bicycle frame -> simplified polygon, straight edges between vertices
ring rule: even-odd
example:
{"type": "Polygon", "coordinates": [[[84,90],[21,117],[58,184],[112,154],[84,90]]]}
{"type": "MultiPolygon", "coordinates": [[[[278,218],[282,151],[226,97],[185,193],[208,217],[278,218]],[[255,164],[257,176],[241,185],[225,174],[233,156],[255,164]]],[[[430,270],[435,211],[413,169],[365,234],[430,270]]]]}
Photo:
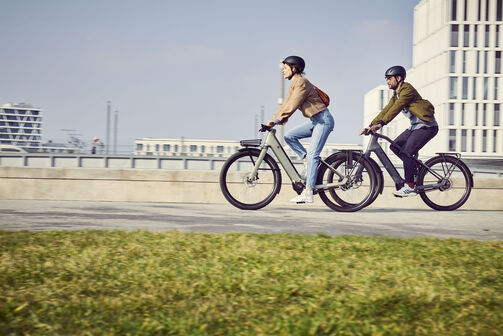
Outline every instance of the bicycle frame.
{"type": "MultiPolygon", "coordinates": [[[[275,135],[276,131],[275,129],[271,129],[267,134],[264,145],[261,150],[259,157],[255,163],[253,170],[250,173],[250,177],[256,176],[260,166],[269,149],[274,153],[277,159],[294,185],[299,183],[304,185],[304,181],[299,174],[290,159],[281,145],[275,135]]],[[[347,178],[341,174],[335,169],[320,158],[320,164],[324,164],[340,178],[339,182],[318,185],[314,186],[314,190],[321,190],[340,186],[346,184],[347,178]]]]}
{"type": "MultiPolygon", "coordinates": [[[[373,133],[366,151],[363,155],[364,159],[369,159],[372,152],[375,153],[378,158],[397,186],[403,185],[405,181],[401,176],[378,142],[378,138],[382,138],[398,148],[401,148],[395,142],[388,137],[378,133],[373,133]]],[[[438,183],[420,186],[416,186],[416,191],[428,191],[435,190],[445,185],[447,181],[445,177],[449,178],[453,170],[444,170],[445,176],[442,176],[431,169],[419,160],[415,159],[415,162],[420,164],[424,168],[441,181],[438,183]]],[[[448,155],[455,156],[460,160],[460,154],[456,153],[436,153],[441,156],[448,155]]],[[[364,167],[360,165],[356,173],[356,177],[360,177],[364,167]]]]}
{"type": "MultiPolygon", "coordinates": [[[[397,185],[403,184],[405,182],[395,167],[378,142],[378,137],[383,136],[379,134],[380,135],[376,134],[371,137],[371,140],[363,156],[365,159],[369,159],[372,152],[374,152],[380,161],[395,183],[397,185]]],[[[363,166],[359,165],[361,166],[358,168],[356,176],[360,177],[363,170],[363,166]]],[[[391,143],[393,142],[391,139],[387,138],[391,143]]]]}

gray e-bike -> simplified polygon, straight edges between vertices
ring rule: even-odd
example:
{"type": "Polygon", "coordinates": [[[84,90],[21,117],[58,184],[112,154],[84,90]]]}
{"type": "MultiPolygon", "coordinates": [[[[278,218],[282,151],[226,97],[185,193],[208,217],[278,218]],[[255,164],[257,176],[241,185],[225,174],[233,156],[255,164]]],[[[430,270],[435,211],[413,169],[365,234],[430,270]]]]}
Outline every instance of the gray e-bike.
{"type": "MultiPolygon", "coordinates": [[[[305,180],[299,173],[276,137],[276,132],[274,128],[262,125],[261,132],[268,132],[263,145],[261,147],[261,139],[244,140],[240,142],[242,148],[228,159],[223,165],[220,175],[220,187],[225,198],[235,207],[245,210],[257,210],[267,205],[280,193],[282,182],[282,176],[279,164],[291,181],[293,188],[299,195],[305,187],[305,180]],[[278,162],[273,158],[269,151],[275,156],[278,162]]],[[[343,163],[332,155],[325,160],[320,158],[320,163],[318,167],[318,175],[314,192],[319,194],[325,204],[334,210],[341,211],[341,205],[336,203],[334,199],[325,195],[335,189],[353,190],[351,201],[357,200],[360,205],[355,205],[351,211],[360,210],[373,195],[377,180],[373,175],[374,171],[369,161],[363,160],[360,164],[359,178],[357,182],[353,177],[344,175],[337,167],[343,163]]]]}

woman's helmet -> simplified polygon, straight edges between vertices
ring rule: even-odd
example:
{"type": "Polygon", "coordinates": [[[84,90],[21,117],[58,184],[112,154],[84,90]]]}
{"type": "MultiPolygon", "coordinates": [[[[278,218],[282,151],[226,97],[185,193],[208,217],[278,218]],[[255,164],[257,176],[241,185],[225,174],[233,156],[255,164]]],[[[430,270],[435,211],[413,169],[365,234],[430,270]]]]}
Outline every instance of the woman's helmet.
{"type": "Polygon", "coordinates": [[[305,67],[305,62],[301,57],[297,56],[287,56],[283,61],[284,64],[287,64],[291,66],[295,66],[296,68],[298,73],[302,73],[305,67]]]}
{"type": "Polygon", "coordinates": [[[405,79],[406,75],[406,71],[404,67],[400,66],[391,66],[385,73],[385,77],[394,76],[401,76],[403,80],[405,79]]]}

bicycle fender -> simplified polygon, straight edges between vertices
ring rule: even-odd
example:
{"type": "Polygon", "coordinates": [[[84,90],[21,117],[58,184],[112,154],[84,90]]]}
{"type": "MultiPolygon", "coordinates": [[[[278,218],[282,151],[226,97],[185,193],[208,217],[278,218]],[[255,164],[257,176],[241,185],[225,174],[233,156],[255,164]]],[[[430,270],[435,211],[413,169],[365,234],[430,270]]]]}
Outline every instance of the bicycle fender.
{"type": "Polygon", "coordinates": [[[381,180],[380,181],[381,183],[380,182],[379,194],[381,194],[383,193],[384,185],[384,179],[383,172],[379,165],[377,163],[373,158],[370,157],[366,160],[370,162],[374,169],[374,170],[378,176],[376,177],[381,180]]]}
{"type": "MultiPolygon", "coordinates": [[[[378,164],[372,157],[367,157],[369,158],[363,158],[366,160],[371,164],[377,176],[377,177],[380,181],[379,185],[380,185],[379,191],[379,195],[383,193],[384,185],[384,179],[383,172],[379,165],[378,164]]],[[[358,152],[353,152],[353,156],[357,157],[362,156],[363,156],[363,154],[358,152]]]]}
{"type": "MultiPolygon", "coordinates": [[[[244,148],[240,148],[236,153],[241,152],[254,153],[257,155],[259,155],[261,151],[261,149],[253,147],[242,147],[244,148]]],[[[265,159],[269,157],[270,158],[275,162],[277,163],[277,161],[268,153],[267,152],[264,158],[265,159]]],[[[275,170],[280,171],[282,170],[278,167],[271,167],[275,170]]]]}
{"type": "Polygon", "coordinates": [[[472,188],[474,187],[473,174],[467,165],[460,159],[458,163],[466,168],[469,173],[469,179],[470,185],[472,188]]]}

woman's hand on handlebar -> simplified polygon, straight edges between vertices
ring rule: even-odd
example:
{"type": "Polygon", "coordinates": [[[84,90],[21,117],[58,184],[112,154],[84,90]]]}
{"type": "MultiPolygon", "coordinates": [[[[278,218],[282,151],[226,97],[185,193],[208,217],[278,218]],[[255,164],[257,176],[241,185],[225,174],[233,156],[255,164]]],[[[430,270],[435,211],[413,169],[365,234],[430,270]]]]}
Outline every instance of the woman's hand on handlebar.
{"type": "Polygon", "coordinates": [[[264,132],[269,131],[277,124],[273,121],[268,121],[267,123],[263,124],[261,124],[261,129],[260,127],[259,132],[264,132]]]}
{"type": "Polygon", "coordinates": [[[360,133],[359,135],[366,134],[364,135],[374,134],[378,131],[377,130],[381,129],[383,127],[379,124],[378,124],[368,127],[364,128],[360,133]]]}
{"type": "Polygon", "coordinates": [[[274,126],[278,124],[280,122],[277,120],[271,120],[264,124],[261,124],[260,132],[263,132],[271,130],[274,126]]]}

